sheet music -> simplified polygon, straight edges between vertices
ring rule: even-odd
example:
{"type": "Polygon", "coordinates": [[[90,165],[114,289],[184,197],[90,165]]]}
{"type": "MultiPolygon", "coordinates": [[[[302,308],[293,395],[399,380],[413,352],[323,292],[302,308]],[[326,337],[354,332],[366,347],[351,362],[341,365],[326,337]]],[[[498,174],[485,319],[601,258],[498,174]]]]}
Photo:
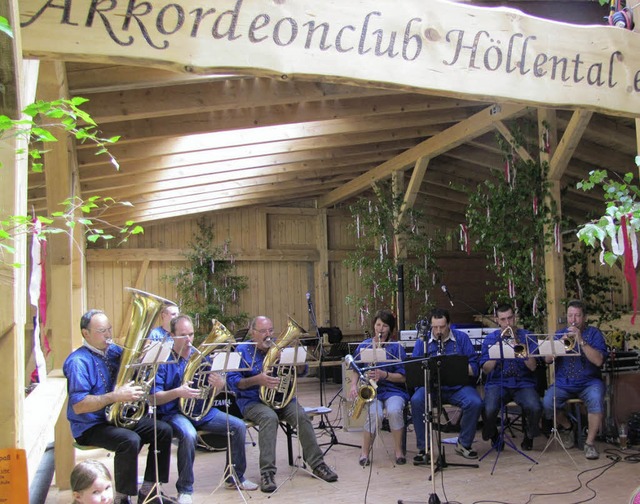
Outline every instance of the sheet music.
{"type": "Polygon", "coordinates": [[[279,361],[279,365],[300,365],[305,364],[307,355],[307,351],[305,347],[301,346],[295,347],[287,347],[282,350],[279,361]]]}
{"type": "Polygon", "coordinates": [[[502,356],[500,349],[500,343],[497,343],[489,347],[488,351],[490,359],[498,359],[503,358],[508,359],[512,359],[516,358],[514,350],[509,344],[503,343],[502,346],[502,356]]]}
{"type": "Polygon", "coordinates": [[[580,356],[579,346],[576,346],[573,351],[567,352],[563,340],[558,340],[538,339],[538,346],[539,354],[543,356],[580,356]]]}
{"type": "Polygon", "coordinates": [[[173,345],[173,340],[168,340],[163,342],[159,341],[154,341],[150,343],[142,359],[141,364],[152,364],[155,362],[166,362],[169,358],[173,345]]]}
{"type": "Polygon", "coordinates": [[[220,372],[237,371],[241,369],[241,355],[237,352],[217,352],[214,356],[210,369],[211,371],[220,372]]]}
{"type": "Polygon", "coordinates": [[[371,363],[389,362],[398,359],[390,359],[385,350],[381,348],[375,348],[377,349],[370,348],[366,348],[361,351],[359,356],[357,360],[362,362],[371,363]]]}

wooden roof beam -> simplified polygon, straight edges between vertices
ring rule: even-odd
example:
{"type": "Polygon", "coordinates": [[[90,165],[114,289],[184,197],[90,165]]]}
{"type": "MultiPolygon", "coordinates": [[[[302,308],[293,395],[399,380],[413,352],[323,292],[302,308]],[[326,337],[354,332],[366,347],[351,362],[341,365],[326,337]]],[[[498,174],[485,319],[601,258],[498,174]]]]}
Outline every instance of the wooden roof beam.
{"type": "Polygon", "coordinates": [[[404,170],[409,165],[421,157],[427,157],[432,158],[457,146],[470,139],[480,135],[491,129],[495,122],[526,112],[526,107],[522,105],[501,104],[489,107],[465,120],[458,123],[439,134],[432,137],[394,158],[380,165],[369,172],[359,177],[321,198],[318,203],[321,208],[333,205],[366,189],[374,182],[388,177],[395,170],[404,170]]]}
{"type": "Polygon", "coordinates": [[[548,178],[551,180],[559,180],[567,167],[588,124],[594,112],[581,109],[574,112],[565,131],[554,152],[549,164],[549,171],[548,178]]]}

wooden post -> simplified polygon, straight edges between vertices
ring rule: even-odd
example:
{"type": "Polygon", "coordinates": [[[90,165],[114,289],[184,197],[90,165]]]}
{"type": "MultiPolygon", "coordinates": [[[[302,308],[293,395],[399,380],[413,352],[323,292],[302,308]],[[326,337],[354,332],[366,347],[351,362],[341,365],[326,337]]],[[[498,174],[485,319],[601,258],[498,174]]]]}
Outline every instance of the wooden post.
{"type": "MultiPolygon", "coordinates": [[[[551,244],[545,247],[545,255],[546,303],[547,312],[546,333],[555,332],[562,316],[561,300],[564,295],[564,278],[563,257],[562,250],[558,254],[554,239],[551,244]]],[[[538,109],[538,129],[541,148],[540,153],[540,163],[549,163],[558,144],[557,137],[557,122],[555,110],[547,109],[538,109]]],[[[551,175],[549,179],[550,200],[546,202],[549,206],[555,201],[558,218],[561,218],[560,176],[551,175]]],[[[561,235],[558,239],[561,247],[561,235]]],[[[552,229],[545,232],[555,231],[552,229]]]]}
{"type": "Polygon", "coordinates": [[[327,209],[319,209],[316,220],[316,241],[318,248],[319,258],[315,268],[315,287],[317,303],[315,303],[317,324],[320,326],[330,326],[330,304],[329,281],[329,262],[327,218],[327,209]]]}
{"type": "MultiPolygon", "coordinates": [[[[23,424],[25,373],[26,271],[26,235],[16,235],[12,241],[2,241],[14,248],[15,252],[4,251],[0,263],[0,286],[3,294],[0,298],[0,353],[3,357],[3,364],[0,368],[0,448],[24,448],[23,424]],[[22,267],[13,267],[12,263],[20,263],[22,267]]],[[[10,215],[26,215],[27,162],[24,156],[17,156],[16,151],[27,147],[21,138],[11,137],[0,140],[0,162],[2,166],[3,179],[0,185],[0,219],[5,219],[10,215]]],[[[0,103],[0,113],[15,119],[19,119],[22,106],[23,80],[23,65],[20,37],[18,29],[14,40],[0,33],[0,77],[3,84],[0,103]]],[[[18,23],[17,1],[0,0],[0,15],[6,18],[14,28],[18,23]]]]}
{"type": "MultiPolygon", "coordinates": [[[[83,247],[84,240],[81,229],[75,229],[75,243],[71,236],[65,233],[53,235],[48,238],[47,263],[50,280],[49,286],[46,329],[52,345],[57,349],[49,366],[60,375],[64,361],[74,348],[80,345],[82,338],[79,327],[79,321],[84,306],[81,281],[76,280],[76,276],[82,276],[84,259],[82,251],[77,247],[83,247]]],[[[74,175],[76,168],[73,146],[69,135],[63,132],[55,132],[59,142],[50,143],[43,157],[48,210],[50,214],[64,209],[60,203],[78,194],[75,182],[79,177],[74,175]]],[[[64,409],[55,426],[56,451],[55,455],[56,483],[60,489],[69,489],[69,475],[75,464],[75,455],[71,433],[64,409]]],[[[64,64],[60,62],[41,62],[37,96],[40,100],[51,101],[68,97],[68,92],[64,64]]]]}

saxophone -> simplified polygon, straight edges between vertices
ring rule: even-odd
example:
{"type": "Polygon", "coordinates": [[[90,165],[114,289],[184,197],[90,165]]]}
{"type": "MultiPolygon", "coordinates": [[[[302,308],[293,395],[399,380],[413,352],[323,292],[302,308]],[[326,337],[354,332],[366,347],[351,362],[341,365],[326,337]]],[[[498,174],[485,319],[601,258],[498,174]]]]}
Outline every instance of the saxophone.
{"type": "Polygon", "coordinates": [[[289,316],[287,327],[277,338],[267,352],[263,362],[263,372],[279,378],[279,385],[274,389],[269,388],[261,385],[259,393],[261,401],[266,404],[277,410],[285,407],[290,402],[294,395],[297,376],[296,366],[278,366],[279,356],[282,349],[286,347],[295,340],[299,339],[301,335],[307,333],[302,327],[289,316]],[[276,367],[275,376],[273,373],[273,367],[276,367]]]}
{"type": "Polygon", "coordinates": [[[234,342],[235,338],[225,326],[217,320],[212,319],[213,327],[206,339],[200,345],[197,350],[190,358],[186,366],[182,384],[188,384],[192,387],[200,390],[199,398],[180,398],[179,403],[180,409],[183,414],[195,421],[201,420],[210,410],[219,391],[208,383],[209,371],[211,367],[209,356],[220,349],[217,344],[234,342]]]}
{"type": "Polygon", "coordinates": [[[146,339],[152,324],[165,305],[174,305],[174,303],[158,296],[136,289],[128,288],[132,294],[132,309],[126,336],[123,345],[123,351],[114,389],[132,382],[134,386],[140,386],[144,391],[143,397],[135,402],[117,402],[109,405],[105,410],[106,421],[119,427],[130,428],[134,426],[146,415],[148,408],[148,395],[157,370],[157,362],[142,364],[147,348],[147,343],[146,339]]]}

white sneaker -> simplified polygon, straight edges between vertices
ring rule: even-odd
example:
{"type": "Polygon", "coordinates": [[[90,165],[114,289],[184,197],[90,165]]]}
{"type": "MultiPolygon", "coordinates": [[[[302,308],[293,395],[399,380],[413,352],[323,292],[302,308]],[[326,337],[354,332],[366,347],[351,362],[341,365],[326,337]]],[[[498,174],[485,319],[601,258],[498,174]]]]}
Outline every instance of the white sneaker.
{"type": "Polygon", "coordinates": [[[247,479],[245,479],[237,485],[232,481],[225,482],[225,488],[232,490],[237,488],[244,491],[254,491],[258,489],[259,485],[247,479]]]}
{"type": "Polygon", "coordinates": [[[177,501],[178,504],[193,504],[192,496],[193,495],[184,493],[180,493],[178,496],[177,501]]]}

